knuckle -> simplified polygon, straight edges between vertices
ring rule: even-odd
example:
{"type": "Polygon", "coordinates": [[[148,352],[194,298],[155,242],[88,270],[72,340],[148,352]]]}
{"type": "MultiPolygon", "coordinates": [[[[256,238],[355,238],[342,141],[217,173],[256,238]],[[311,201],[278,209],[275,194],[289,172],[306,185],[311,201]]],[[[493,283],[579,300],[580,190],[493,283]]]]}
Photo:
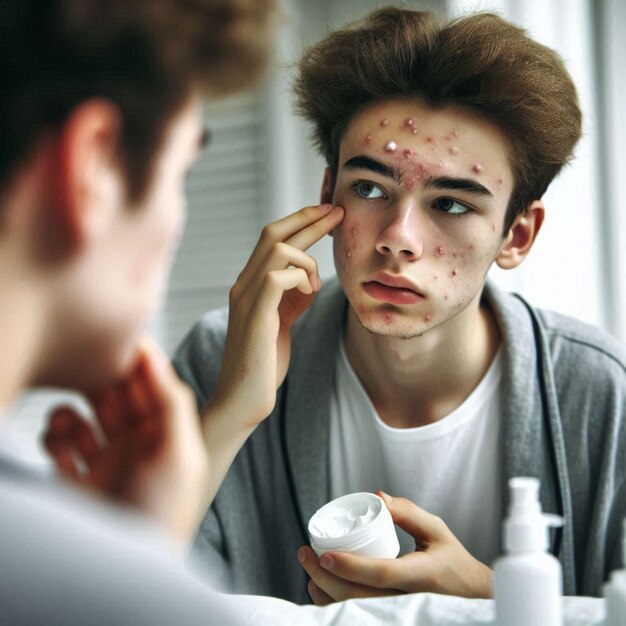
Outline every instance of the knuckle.
{"type": "Polygon", "coordinates": [[[229,293],[229,302],[231,305],[238,301],[240,293],[239,286],[238,288],[238,283],[236,283],[230,288],[229,293]]]}
{"type": "Polygon", "coordinates": [[[281,257],[285,257],[289,254],[290,247],[289,245],[280,241],[273,244],[271,252],[273,256],[281,257]]]}
{"type": "Polygon", "coordinates": [[[433,519],[432,521],[435,528],[439,533],[443,533],[448,531],[448,529],[447,525],[444,520],[440,517],[435,515],[433,515],[433,519]]]}
{"type": "Polygon", "coordinates": [[[316,207],[312,206],[308,206],[300,210],[300,213],[308,220],[312,220],[315,218],[319,217],[319,214],[316,207]]]}
{"type": "Polygon", "coordinates": [[[279,280],[278,275],[276,271],[273,270],[268,272],[264,279],[265,284],[269,287],[271,288],[275,287],[279,284],[279,280]]]}
{"type": "Polygon", "coordinates": [[[262,229],[260,239],[264,241],[274,240],[274,236],[275,228],[273,223],[265,225],[262,229]]]}

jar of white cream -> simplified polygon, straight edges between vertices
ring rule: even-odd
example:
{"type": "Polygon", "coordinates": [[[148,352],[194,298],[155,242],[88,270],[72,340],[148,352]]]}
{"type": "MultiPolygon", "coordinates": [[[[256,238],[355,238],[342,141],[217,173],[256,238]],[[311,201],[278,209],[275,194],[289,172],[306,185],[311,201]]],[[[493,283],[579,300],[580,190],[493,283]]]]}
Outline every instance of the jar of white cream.
{"type": "Polygon", "coordinates": [[[395,558],[399,552],[399,543],[391,516],[383,500],[375,494],[363,492],[346,495],[331,501],[318,510],[310,519],[308,529],[311,546],[318,556],[328,551],[343,551],[375,558],[395,558]]]}

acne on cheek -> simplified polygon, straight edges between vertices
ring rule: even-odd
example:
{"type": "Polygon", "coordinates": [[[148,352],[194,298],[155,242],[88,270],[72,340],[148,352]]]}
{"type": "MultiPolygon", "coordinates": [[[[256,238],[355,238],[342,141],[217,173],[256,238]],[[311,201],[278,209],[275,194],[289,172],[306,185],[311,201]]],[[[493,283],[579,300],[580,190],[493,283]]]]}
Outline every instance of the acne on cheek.
{"type": "Polygon", "coordinates": [[[352,257],[352,252],[357,249],[358,237],[358,227],[355,222],[350,213],[346,210],[346,214],[340,228],[340,234],[335,230],[335,236],[339,238],[339,243],[344,255],[348,258],[352,257]]]}

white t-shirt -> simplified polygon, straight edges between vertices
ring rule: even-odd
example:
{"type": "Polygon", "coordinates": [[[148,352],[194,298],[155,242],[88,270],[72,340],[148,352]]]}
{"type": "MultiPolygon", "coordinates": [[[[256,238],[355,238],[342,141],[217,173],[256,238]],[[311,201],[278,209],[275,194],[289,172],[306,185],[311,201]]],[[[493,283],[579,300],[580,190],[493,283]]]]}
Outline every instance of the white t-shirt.
{"type": "MultiPolygon", "coordinates": [[[[499,350],[484,378],[461,406],[438,422],[415,428],[392,428],[381,420],[350,364],[341,339],[338,353],[334,393],[331,397],[330,418],[330,468],[331,496],[335,498],[348,493],[381,489],[393,496],[406,497],[424,509],[441,517],[456,536],[475,558],[489,565],[501,553],[501,448],[500,443],[501,387],[501,355],[499,350]]],[[[406,533],[397,528],[402,554],[415,549],[415,541],[406,533]]]]}

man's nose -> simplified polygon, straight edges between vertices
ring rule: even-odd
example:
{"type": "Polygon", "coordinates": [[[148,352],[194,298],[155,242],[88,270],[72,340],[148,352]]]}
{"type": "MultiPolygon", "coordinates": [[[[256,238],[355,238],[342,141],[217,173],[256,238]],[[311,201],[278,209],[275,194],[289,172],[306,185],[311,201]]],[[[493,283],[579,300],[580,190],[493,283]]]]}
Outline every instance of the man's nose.
{"type": "Polygon", "coordinates": [[[376,242],[376,249],[380,255],[414,261],[420,258],[423,252],[423,230],[420,224],[419,209],[411,203],[405,203],[389,208],[389,217],[376,242]]]}

